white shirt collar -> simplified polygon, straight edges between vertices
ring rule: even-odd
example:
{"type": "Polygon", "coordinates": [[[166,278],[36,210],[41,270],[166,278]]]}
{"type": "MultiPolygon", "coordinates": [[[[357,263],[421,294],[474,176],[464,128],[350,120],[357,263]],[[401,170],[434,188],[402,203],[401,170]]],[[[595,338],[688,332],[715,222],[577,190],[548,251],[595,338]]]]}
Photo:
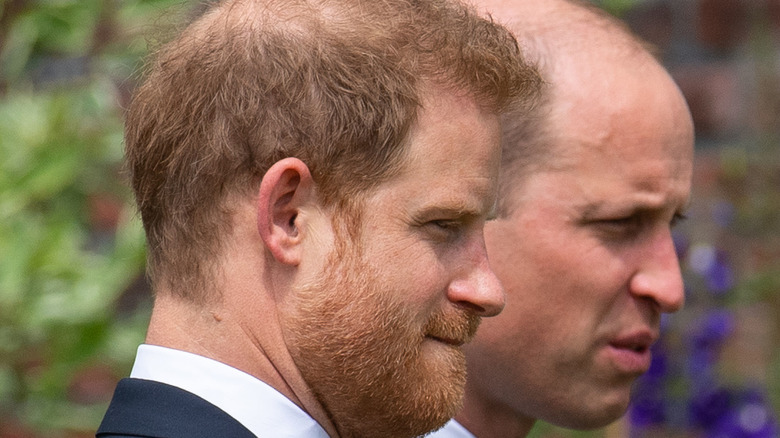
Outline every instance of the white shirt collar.
{"type": "Polygon", "coordinates": [[[425,436],[425,438],[477,438],[473,434],[455,420],[453,419],[448,422],[440,429],[425,436]]]}
{"type": "Polygon", "coordinates": [[[268,436],[270,432],[274,437],[287,438],[328,438],[327,433],[317,422],[298,406],[272,387],[247,373],[215,360],[191,353],[153,345],[141,344],[138,348],[135,362],[130,377],[155,381],[174,386],[194,394],[223,410],[257,436],[268,436]]]}

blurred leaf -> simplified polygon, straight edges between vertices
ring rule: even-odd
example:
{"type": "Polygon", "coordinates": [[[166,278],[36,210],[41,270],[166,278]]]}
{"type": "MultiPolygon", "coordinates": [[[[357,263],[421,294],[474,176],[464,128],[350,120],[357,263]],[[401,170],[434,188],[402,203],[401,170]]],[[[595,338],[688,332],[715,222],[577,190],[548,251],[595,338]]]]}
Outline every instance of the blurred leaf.
{"type": "Polygon", "coordinates": [[[621,17],[629,10],[641,1],[639,0],[596,0],[595,3],[600,7],[616,17],[621,17]]]}

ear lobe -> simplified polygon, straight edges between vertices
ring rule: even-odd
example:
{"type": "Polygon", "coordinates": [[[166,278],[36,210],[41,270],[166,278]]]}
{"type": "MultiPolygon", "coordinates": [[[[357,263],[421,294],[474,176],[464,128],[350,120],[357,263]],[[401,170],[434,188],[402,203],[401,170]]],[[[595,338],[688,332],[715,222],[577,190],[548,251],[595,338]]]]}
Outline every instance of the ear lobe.
{"type": "Polygon", "coordinates": [[[275,163],[264,175],[260,185],[257,209],[257,222],[258,232],[265,245],[276,260],[284,264],[293,265],[298,265],[300,261],[300,246],[301,236],[298,219],[302,206],[312,201],[313,195],[313,181],[307,165],[297,158],[286,158],[275,163]]]}

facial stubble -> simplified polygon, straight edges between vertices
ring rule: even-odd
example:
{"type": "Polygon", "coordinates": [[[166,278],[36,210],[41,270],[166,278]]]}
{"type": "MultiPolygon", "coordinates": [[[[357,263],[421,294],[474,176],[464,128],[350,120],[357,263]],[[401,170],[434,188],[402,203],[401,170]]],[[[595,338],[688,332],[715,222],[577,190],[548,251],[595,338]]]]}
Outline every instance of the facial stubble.
{"type": "Polygon", "coordinates": [[[431,314],[423,325],[419,323],[420,315],[399,294],[381,283],[377,269],[362,261],[358,255],[352,254],[338,259],[331,257],[330,269],[315,282],[299,291],[299,311],[288,333],[288,345],[302,375],[330,415],[342,437],[416,437],[440,427],[456,414],[461,405],[466,377],[465,357],[460,347],[439,342],[431,338],[469,341],[475,334],[480,318],[467,310],[451,307],[448,311],[431,314]]]}

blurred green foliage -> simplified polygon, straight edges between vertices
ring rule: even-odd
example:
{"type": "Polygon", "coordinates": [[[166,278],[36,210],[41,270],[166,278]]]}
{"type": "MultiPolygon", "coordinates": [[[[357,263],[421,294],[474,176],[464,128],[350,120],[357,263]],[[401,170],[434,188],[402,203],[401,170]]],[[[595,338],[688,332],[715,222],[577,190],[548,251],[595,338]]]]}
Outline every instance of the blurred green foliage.
{"type": "Polygon", "coordinates": [[[129,288],[143,276],[145,254],[142,228],[129,201],[129,192],[121,177],[123,108],[148,45],[145,37],[151,29],[173,27],[177,19],[186,15],[187,4],[169,0],[0,0],[0,231],[0,437],[22,432],[26,436],[60,436],[66,433],[94,434],[117,379],[127,374],[137,345],[143,340],[149,309],[147,300],[140,305],[120,305],[129,288]],[[160,19],[160,10],[171,9],[170,15],[160,19]]]}
{"type": "Polygon", "coordinates": [[[594,0],[594,3],[611,14],[620,17],[642,0],[594,0]]]}

